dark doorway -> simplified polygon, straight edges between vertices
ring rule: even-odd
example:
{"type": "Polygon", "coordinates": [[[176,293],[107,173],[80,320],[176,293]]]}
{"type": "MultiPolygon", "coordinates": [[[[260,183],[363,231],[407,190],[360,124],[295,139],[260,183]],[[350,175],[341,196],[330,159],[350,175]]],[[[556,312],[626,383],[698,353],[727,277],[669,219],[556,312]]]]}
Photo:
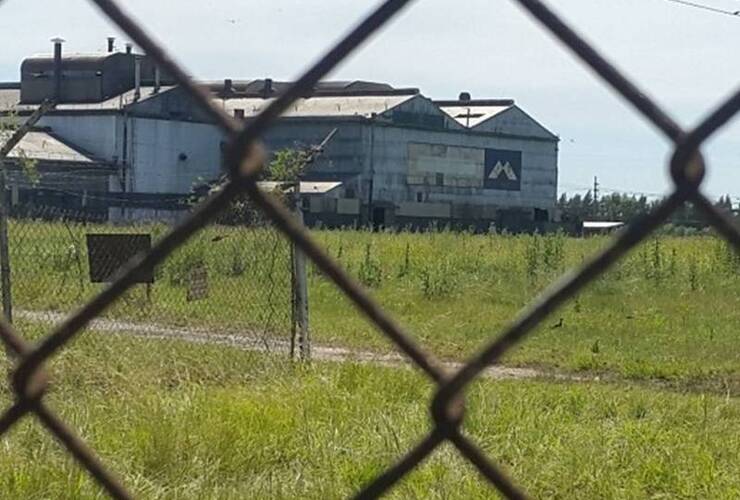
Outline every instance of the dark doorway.
{"type": "Polygon", "coordinates": [[[374,229],[379,229],[385,226],[386,221],[385,218],[385,208],[381,207],[375,207],[372,211],[372,223],[374,229]]]}

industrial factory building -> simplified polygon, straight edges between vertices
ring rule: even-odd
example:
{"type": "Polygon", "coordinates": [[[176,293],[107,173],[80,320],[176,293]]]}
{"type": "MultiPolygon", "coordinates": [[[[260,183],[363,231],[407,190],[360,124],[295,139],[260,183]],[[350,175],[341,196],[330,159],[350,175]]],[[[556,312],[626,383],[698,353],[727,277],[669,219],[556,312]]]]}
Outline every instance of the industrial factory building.
{"type": "MultiPolygon", "coordinates": [[[[464,92],[455,100],[434,101],[413,88],[395,88],[381,82],[323,82],[292,106],[264,138],[269,151],[318,145],[333,129],[337,131],[320,156],[308,167],[301,185],[305,218],[308,223],[329,226],[362,225],[423,227],[432,224],[485,228],[530,229],[546,225],[556,218],[558,138],[509,99],[474,99],[464,92]]],[[[175,83],[145,55],[116,51],[111,40],[106,54],[80,55],[62,53],[61,41],[56,42],[56,56],[28,57],[21,65],[21,82],[0,85],[0,105],[6,114],[28,115],[46,99],[57,99],[58,105],[41,119],[35,133],[48,135],[88,160],[78,183],[70,173],[66,203],[106,210],[110,219],[175,218],[188,208],[186,201],[193,188],[218,178],[223,172],[224,135],[175,83]],[[100,177],[108,179],[103,188],[100,177]]],[[[268,79],[240,81],[228,79],[203,84],[212,92],[214,103],[238,119],[251,120],[289,85],[268,79]]],[[[26,183],[9,189],[34,189],[26,183]]]]}

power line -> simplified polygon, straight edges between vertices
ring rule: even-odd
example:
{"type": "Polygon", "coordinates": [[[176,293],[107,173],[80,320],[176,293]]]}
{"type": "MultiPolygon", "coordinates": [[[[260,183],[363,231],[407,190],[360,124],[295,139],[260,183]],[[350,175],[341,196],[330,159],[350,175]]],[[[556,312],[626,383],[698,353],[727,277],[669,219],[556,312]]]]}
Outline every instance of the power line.
{"type": "Polygon", "coordinates": [[[722,9],[712,6],[704,4],[689,1],[685,0],[665,0],[667,1],[690,7],[704,10],[720,14],[736,17],[740,17],[740,10],[734,11],[722,9]]]}

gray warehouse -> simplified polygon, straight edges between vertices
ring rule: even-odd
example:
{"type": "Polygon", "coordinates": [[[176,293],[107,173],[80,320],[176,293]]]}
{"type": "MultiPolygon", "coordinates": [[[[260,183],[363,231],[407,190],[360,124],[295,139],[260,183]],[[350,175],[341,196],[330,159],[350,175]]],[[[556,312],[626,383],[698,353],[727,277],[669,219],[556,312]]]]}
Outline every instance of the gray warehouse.
{"type": "MultiPolygon", "coordinates": [[[[372,223],[389,226],[423,226],[431,224],[522,229],[541,227],[555,220],[558,165],[558,138],[509,99],[473,99],[465,92],[455,100],[432,100],[416,89],[366,81],[322,82],[311,93],[294,104],[264,138],[268,149],[301,148],[317,144],[334,128],[338,131],[321,156],[309,166],[302,183],[303,207],[307,223],[334,226],[372,223]]],[[[107,185],[72,183],[64,191],[77,193],[79,200],[110,200],[106,208],[110,219],[175,218],[188,208],[184,201],[198,184],[214,180],[222,174],[224,135],[170,78],[158,70],[148,57],[127,50],[91,55],[63,54],[57,43],[57,56],[35,56],[21,64],[21,82],[0,85],[0,105],[4,114],[29,114],[46,98],[57,98],[58,105],[39,122],[39,131],[51,135],[95,162],[102,170],[95,178],[108,178],[107,185]],[[94,185],[102,192],[87,192],[94,185]]],[[[229,79],[202,84],[211,90],[214,103],[239,119],[250,120],[289,84],[268,79],[238,81],[229,79]]]]}

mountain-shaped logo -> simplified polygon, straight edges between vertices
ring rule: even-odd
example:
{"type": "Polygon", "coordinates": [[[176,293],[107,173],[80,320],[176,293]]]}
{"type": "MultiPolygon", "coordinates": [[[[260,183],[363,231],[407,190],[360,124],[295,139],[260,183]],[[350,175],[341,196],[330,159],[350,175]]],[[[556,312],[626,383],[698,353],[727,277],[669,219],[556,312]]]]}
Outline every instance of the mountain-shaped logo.
{"type": "Polygon", "coordinates": [[[484,189],[498,190],[517,191],[521,191],[522,169],[522,152],[513,150],[486,149],[484,161],[485,166],[483,174],[483,185],[484,189]]]}
{"type": "Polygon", "coordinates": [[[501,174],[504,174],[509,181],[517,181],[517,176],[509,161],[504,162],[498,161],[495,165],[490,174],[488,178],[492,180],[496,180],[500,178],[501,174]]]}

